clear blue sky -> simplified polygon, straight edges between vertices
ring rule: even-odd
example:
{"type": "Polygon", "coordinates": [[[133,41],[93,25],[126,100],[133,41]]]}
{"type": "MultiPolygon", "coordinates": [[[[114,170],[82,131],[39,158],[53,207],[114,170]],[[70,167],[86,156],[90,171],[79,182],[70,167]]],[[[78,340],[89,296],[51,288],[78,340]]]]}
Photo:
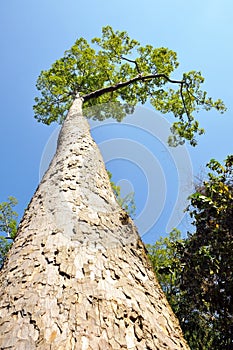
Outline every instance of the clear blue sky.
{"type": "MultiPolygon", "coordinates": [[[[17,209],[21,217],[39,182],[39,172],[41,159],[45,145],[56,125],[47,126],[37,123],[33,118],[32,104],[36,93],[35,84],[40,71],[48,68],[54,60],[60,57],[74,43],[75,39],[82,36],[88,39],[100,35],[102,26],[110,24],[114,29],[127,30],[130,35],[144,44],[150,43],[155,46],[165,46],[177,52],[180,64],[179,71],[200,70],[206,79],[205,88],[213,98],[222,98],[229,110],[222,117],[214,112],[200,114],[201,125],[205,128],[206,134],[200,138],[198,146],[189,150],[195,174],[212,158],[223,160],[227,154],[233,153],[232,141],[233,121],[233,90],[232,86],[233,68],[233,49],[232,45],[233,29],[233,4],[231,0],[199,0],[187,2],[183,0],[166,1],[145,0],[141,2],[119,0],[115,2],[107,0],[92,1],[64,0],[42,0],[38,1],[24,0],[7,0],[0,3],[0,27],[1,49],[0,61],[1,73],[0,100],[1,104],[0,135],[1,176],[0,187],[0,201],[4,200],[10,195],[15,196],[19,202],[17,209]]],[[[161,232],[162,226],[153,230],[161,232]]]]}

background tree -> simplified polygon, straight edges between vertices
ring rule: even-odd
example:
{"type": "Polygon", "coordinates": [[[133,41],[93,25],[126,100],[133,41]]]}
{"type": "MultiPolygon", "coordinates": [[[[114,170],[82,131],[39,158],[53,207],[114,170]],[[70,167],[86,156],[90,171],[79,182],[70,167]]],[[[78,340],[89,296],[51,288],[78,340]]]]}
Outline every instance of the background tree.
{"type": "Polygon", "coordinates": [[[232,325],[233,311],[232,303],[233,297],[233,260],[232,256],[233,242],[233,231],[232,227],[233,221],[233,156],[228,156],[223,166],[213,158],[206,166],[210,169],[207,180],[197,186],[197,191],[190,197],[191,201],[188,211],[193,218],[196,229],[193,234],[189,234],[187,238],[181,239],[180,233],[175,230],[166,238],[162,238],[153,245],[148,246],[149,255],[161,285],[174,311],[178,317],[186,339],[192,349],[232,349],[233,339],[233,329],[232,325]]]}
{"type": "Polygon", "coordinates": [[[233,261],[232,253],[233,241],[233,156],[228,156],[223,167],[220,163],[213,159],[206,166],[211,170],[208,174],[208,179],[199,187],[197,192],[191,196],[191,204],[189,211],[194,220],[196,228],[195,233],[190,236],[185,245],[185,249],[181,261],[184,266],[181,277],[181,285],[188,307],[184,321],[182,322],[183,328],[191,333],[191,329],[193,322],[189,322],[189,315],[196,314],[198,320],[200,320],[200,330],[204,325],[209,331],[211,342],[211,348],[216,349],[232,349],[233,343],[233,261]]]}
{"type": "Polygon", "coordinates": [[[56,121],[61,124],[78,92],[82,98],[85,107],[93,107],[85,113],[101,120],[108,117],[113,117],[120,121],[128,113],[132,112],[135,105],[139,102],[143,104],[148,100],[159,111],[166,113],[172,112],[177,120],[172,127],[173,136],[169,140],[172,145],[182,144],[186,138],[192,145],[196,145],[195,135],[204,133],[193,113],[202,108],[206,110],[214,108],[224,113],[225,107],[221,100],[214,101],[200,88],[204,80],[200,72],[192,71],[183,74],[180,80],[173,79],[171,75],[178,66],[177,56],[175,52],[164,47],[156,48],[150,45],[141,46],[139,42],[130,38],[126,32],[114,31],[109,25],[102,29],[102,37],[92,39],[92,46],[83,38],[78,39],[72,47],[66,51],[63,57],[55,62],[49,70],[41,72],[37,82],[37,88],[41,93],[41,97],[36,97],[34,106],[35,118],[46,124],[56,121]],[[109,109],[109,102],[114,102],[109,109]],[[94,107],[102,105],[101,109],[94,107]]]}
{"type": "Polygon", "coordinates": [[[17,219],[18,215],[13,209],[13,208],[17,203],[17,199],[9,195],[8,200],[8,201],[0,203],[0,268],[1,268],[6,255],[12,243],[12,241],[15,237],[17,230],[17,219]]]}

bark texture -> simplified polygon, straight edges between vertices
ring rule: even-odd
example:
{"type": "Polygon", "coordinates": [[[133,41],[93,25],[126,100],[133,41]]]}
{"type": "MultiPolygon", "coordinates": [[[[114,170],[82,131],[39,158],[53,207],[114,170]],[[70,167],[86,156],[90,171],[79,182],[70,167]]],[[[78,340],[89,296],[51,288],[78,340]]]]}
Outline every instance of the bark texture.
{"type": "Polygon", "coordinates": [[[172,312],[148,262],[144,247],[132,221],[118,205],[113,194],[101,155],[89,132],[89,125],[82,116],[82,100],[77,98],[70,110],[60,133],[56,154],[49,168],[31,201],[20,225],[16,239],[1,272],[0,281],[0,349],[83,350],[107,350],[128,349],[132,350],[159,349],[188,349],[183,337],[177,320],[172,312]]]}

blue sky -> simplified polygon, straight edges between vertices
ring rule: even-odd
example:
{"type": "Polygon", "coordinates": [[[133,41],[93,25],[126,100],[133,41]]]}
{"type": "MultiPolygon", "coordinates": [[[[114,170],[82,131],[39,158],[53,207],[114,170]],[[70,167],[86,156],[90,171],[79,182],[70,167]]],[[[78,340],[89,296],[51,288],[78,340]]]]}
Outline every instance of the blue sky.
{"type": "MultiPolygon", "coordinates": [[[[198,147],[192,149],[188,148],[194,170],[194,175],[198,174],[211,157],[222,161],[227,155],[233,153],[232,145],[233,117],[233,91],[232,87],[233,65],[233,48],[231,43],[233,35],[233,3],[229,0],[200,0],[188,2],[182,0],[166,1],[145,0],[141,2],[119,0],[115,2],[104,0],[84,2],[76,0],[42,0],[38,1],[24,0],[7,0],[0,3],[0,29],[1,51],[0,60],[1,74],[0,97],[1,106],[0,127],[0,154],[1,158],[0,185],[0,201],[6,200],[9,195],[15,196],[19,202],[17,209],[21,217],[38,185],[41,159],[46,144],[52,133],[56,129],[56,125],[47,126],[38,123],[33,118],[32,104],[36,93],[35,84],[40,71],[49,68],[52,62],[63,55],[64,51],[70,47],[78,37],[84,37],[88,39],[100,35],[102,26],[110,24],[114,29],[125,30],[143,44],[149,43],[155,46],[165,46],[177,52],[180,64],[179,72],[193,70],[200,70],[205,78],[205,88],[211,97],[223,99],[229,111],[222,116],[214,112],[200,113],[199,119],[207,133],[199,139],[198,147]]],[[[154,232],[162,234],[164,225],[153,228],[154,232]]],[[[126,176],[117,173],[117,181],[126,176]]],[[[137,195],[140,202],[140,194],[138,189],[137,195]]],[[[146,240],[154,240],[152,236],[146,240]]]]}

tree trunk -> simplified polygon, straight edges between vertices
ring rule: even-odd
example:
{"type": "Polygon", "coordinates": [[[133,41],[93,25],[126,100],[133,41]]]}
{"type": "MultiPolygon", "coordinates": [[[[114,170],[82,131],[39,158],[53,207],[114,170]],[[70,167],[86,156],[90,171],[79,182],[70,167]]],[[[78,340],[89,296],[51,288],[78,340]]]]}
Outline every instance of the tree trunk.
{"type": "Polygon", "coordinates": [[[148,262],[144,247],[132,221],[118,205],[112,191],[102,158],[96,144],[90,136],[88,122],[82,117],[82,101],[78,97],[74,102],[63,125],[58,141],[57,151],[21,222],[16,239],[1,272],[0,299],[0,349],[7,349],[79,350],[136,349],[188,349],[176,319],[172,312],[148,262]]]}

